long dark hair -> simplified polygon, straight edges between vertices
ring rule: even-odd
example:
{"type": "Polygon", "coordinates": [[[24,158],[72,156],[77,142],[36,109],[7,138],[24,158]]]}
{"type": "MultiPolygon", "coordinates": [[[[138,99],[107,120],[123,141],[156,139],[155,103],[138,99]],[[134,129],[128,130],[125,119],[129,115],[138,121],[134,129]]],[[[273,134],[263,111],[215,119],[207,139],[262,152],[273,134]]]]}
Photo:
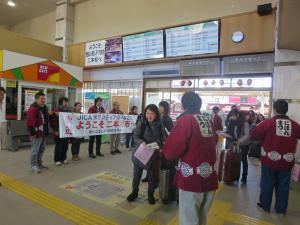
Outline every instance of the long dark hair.
{"type": "Polygon", "coordinates": [[[143,116],[146,121],[147,121],[146,117],[146,113],[148,109],[149,110],[155,113],[156,116],[155,121],[159,121],[160,119],[160,115],[158,107],[154,104],[151,104],[147,106],[144,111],[143,116]]]}
{"type": "Polygon", "coordinates": [[[169,115],[170,111],[170,107],[169,103],[165,101],[161,101],[159,104],[160,107],[164,108],[164,112],[163,115],[169,115]]]}

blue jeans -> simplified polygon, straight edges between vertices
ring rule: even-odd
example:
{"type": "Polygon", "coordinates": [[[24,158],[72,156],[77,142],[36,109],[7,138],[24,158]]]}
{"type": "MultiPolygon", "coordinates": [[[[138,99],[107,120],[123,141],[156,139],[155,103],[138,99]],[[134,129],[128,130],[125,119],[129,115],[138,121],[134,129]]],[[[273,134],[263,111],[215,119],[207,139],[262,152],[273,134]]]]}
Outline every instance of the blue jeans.
{"type": "Polygon", "coordinates": [[[272,201],[273,191],[275,187],[275,195],[276,199],[275,204],[275,209],[277,213],[281,213],[285,214],[287,210],[289,193],[289,189],[291,174],[291,170],[281,171],[279,171],[273,170],[262,164],[261,169],[261,181],[260,186],[261,190],[260,195],[260,202],[262,206],[263,210],[270,211],[272,201]]]}

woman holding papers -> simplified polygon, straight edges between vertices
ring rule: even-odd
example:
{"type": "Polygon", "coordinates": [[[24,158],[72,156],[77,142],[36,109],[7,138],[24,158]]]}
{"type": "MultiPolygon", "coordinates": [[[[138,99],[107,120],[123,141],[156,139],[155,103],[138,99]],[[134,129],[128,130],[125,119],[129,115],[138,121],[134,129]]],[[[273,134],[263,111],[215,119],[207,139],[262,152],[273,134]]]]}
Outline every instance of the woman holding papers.
{"type": "Polygon", "coordinates": [[[165,132],[161,121],[158,106],[151,104],[146,107],[142,120],[138,123],[133,136],[134,142],[136,145],[135,149],[133,152],[133,158],[134,168],[132,186],[133,189],[131,194],[127,198],[128,201],[131,202],[135,200],[138,196],[139,186],[144,168],[147,168],[148,176],[148,200],[149,204],[155,204],[154,191],[157,186],[157,182],[155,177],[156,171],[156,165],[159,159],[159,149],[161,149],[164,141],[165,141],[165,132]],[[150,152],[154,152],[150,159],[146,162],[147,166],[137,162],[136,158],[138,158],[136,153],[144,151],[139,151],[143,148],[146,149],[148,148],[150,152]]]}

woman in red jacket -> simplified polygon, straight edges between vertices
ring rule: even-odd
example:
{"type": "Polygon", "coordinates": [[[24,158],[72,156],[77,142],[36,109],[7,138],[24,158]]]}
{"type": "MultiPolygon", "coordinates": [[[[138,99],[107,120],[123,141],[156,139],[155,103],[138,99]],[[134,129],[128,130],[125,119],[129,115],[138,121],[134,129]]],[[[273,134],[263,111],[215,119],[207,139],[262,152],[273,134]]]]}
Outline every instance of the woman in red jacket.
{"type": "Polygon", "coordinates": [[[201,114],[200,110],[202,102],[201,98],[195,92],[186,92],[182,98],[181,102],[185,112],[181,115],[167,140],[163,149],[163,154],[166,159],[172,161],[179,158],[178,168],[175,179],[175,183],[179,190],[179,213],[180,225],[205,225],[208,212],[211,206],[214,197],[214,193],[218,186],[217,174],[214,168],[214,165],[216,161],[216,137],[209,119],[201,114]]]}

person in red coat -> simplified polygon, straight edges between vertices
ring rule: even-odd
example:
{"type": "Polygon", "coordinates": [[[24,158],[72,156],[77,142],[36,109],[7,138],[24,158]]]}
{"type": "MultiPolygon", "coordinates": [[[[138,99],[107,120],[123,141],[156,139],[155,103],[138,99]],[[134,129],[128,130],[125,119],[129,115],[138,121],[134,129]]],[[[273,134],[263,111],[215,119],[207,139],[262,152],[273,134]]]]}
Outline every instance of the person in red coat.
{"type": "MultiPolygon", "coordinates": [[[[110,150],[112,155],[116,154],[116,153],[120,154],[123,153],[119,150],[120,138],[120,134],[111,134],[110,137],[110,150]]],[[[113,110],[111,110],[110,114],[123,114],[123,113],[120,109],[120,104],[118,102],[114,102],[113,105],[113,110]]]]}
{"type": "Polygon", "coordinates": [[[298,139],[300,139],[300,128],[299,124],[289,118],[286,114],[288,111],[288,103],[284,100],[276,100],[273,105],[274,116],[270,119],[264,121],[259,124],[254,129],[250,130],[250,140],[258,140],[262,141],[261,158],[261,170],[260,197],[257,206],[266,212],[270,212],[274,187],[276,200],[275,205],[275,211],[282,216],[286,214],[288,204],[289,188],[292,168],[294,164],[294,156],[298,139]]]}
{"type": "MultiPolygon", "coordinates": [[[[104,156],[101,152],[101,148],[102,136],[100,135],[96,135],[94,136],[90,136],[89,139],[89,157],[92,158],[96,158],[96,156],[97,155],[98,156],[102,157],[104,156]],[[93,152],[93,148],[95,140],[96,139],[96,155],[94,154],[93,152]]],[[[99,97],[94,100],[94,106],[90,107],[88,111],[88,113],[93,114],[98,114],[105,113],[105,110],[102,105],[103,101],[102,98],[99,97]]]]}
{"type": "Polygon", "coordinates": [[[46,102],[45,94],[39,91],[35,96],[35,101],[30,107],[27,112],[27,126],[30,138],[32,144],[31,151],[31,168],[34,173],[40,173],[42,169],[47,169],[47,167],[42,164],[42,157],[46,147],[46,138],[48,134],[48,119],[49,117],[47,107],[45,104],[46,102]]]}
{"type": "Polygon", "coordinates": [[[188,92],[183,95],[181,102],[184,112],[179,118],[164,146],[162,153],[165,159],[171,161],[179,159],[177,171],[174,182],[179,189],[179,215],[180,225],[191,225],[198,224],[205,225],[208,211],[212,204],[215,191],[218,187],[218,183],[217,174],[214,168],[216,161],[216,136],[209,119],[201,114],[200,111],[202,101],[198,94],[192,92],[188,92]]]}
{"type": "Polygon", "coordinates": [[[214,114],[213,115],[213,120],[212,118],[213,126],[215,131],[223,131],[223,125],[222,118],[218,115],[220,111],[220,108],[216,106],[214,108],[213,106],[213,110],[212,108],[214,114]]]}

